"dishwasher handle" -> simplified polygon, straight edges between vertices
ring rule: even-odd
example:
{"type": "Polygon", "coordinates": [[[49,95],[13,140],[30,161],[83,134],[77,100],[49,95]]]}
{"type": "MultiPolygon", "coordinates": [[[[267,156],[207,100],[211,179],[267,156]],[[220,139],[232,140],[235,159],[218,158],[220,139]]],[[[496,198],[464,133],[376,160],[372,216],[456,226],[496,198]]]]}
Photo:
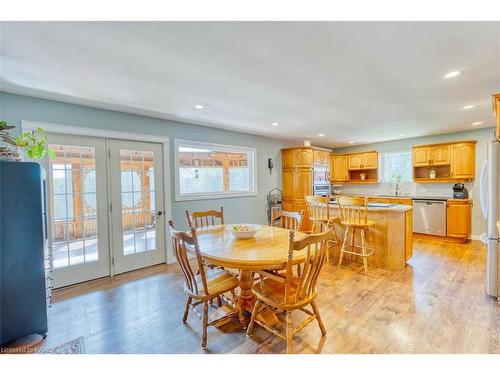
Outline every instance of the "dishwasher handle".
{"type": "Polygon", "coordinates": [[[442,205],[440,204],[445,204],[445,201],[438,201],[420,200],[414,200],[414,203],[418,204],[422,204],[429,205],[437,204],[442,205]]]}

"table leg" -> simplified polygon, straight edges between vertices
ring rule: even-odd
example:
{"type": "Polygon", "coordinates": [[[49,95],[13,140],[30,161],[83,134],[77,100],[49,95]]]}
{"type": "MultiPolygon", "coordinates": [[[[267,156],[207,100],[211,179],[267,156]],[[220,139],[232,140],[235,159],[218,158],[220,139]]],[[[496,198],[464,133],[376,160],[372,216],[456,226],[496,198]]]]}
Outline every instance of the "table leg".
{"type": "Polygon", "coordinates": [[[240,270],[240,277],[239,275],[240,283],[240,292],[239,294],[240,304],[243,309],[251,312],[253,308],[255,302],[255,298],[252,291],[253,283],[254,283],[253,279],[252,272],[247,270],[240,270]]]}
{"type": "MultiPolygon", "coordinates": [[[[253,275],[251,271],[244,270],[240,270],[240,291],[239,298],[240,308],[244,311],[246,311],[252,314],[256,300],[256,299],[252,291],[253,283],[254,285],[253,275]]],[[[270,326],[277,324],[279,321],[275,313],[271,310],[266,308],[267,309],[262,310],[256,318],[270,326]]]]}

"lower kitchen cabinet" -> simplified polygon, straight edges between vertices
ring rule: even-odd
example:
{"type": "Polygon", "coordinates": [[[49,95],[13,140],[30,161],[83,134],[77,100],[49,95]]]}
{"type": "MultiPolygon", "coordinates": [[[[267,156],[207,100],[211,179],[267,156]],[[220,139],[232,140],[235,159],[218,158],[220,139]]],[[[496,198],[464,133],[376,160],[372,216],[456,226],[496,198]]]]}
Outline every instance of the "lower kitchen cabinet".
{"type": "Polygon", "coordinates": [[[447,202],[447,237],[449,237],[467,240],[471,234],[471,221],[472,201],[468,199],[449,199],[447,202]]]}

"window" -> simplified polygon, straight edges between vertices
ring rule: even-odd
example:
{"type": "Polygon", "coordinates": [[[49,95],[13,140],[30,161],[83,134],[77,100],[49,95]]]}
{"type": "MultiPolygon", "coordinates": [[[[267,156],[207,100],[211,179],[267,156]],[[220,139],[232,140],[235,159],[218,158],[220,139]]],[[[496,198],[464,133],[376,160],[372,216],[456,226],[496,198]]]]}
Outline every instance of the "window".
{"type": "Polygon", "coordinates": [[[412,182],[412,155],[410,151],[403,151],[401,152],[392,152],[382,153],[381,157],[382,171],[382,178],[381,182],[386,183],[391,183],[412,182]]]}
{"type": "Polygon", "coordinates": [[[250,148],[179,140],[175,140],[176,190],[176,200],[187,200],[256,195],[256,182],[255,171],[256,149],[250,148]]]}

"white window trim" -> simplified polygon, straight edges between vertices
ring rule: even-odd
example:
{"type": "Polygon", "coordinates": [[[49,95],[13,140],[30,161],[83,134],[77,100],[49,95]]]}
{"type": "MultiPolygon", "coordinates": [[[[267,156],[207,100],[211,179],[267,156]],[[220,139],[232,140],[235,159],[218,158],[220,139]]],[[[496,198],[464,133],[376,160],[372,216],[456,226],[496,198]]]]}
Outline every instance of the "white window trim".
{"type": "Polygon", "coordinates": [[[256,196],[257,194],[257,175],[256,171],[257,157],[257,149],[248,147],[212,143],[178,139],[174,139],[174,164],[175,186],[175,201],[187,201],[212,199],[233,198],[237,197],[256,196]],[[242,152],[249,153],[250,158],[248,163],[250,176],[250,191],[204,193],[187,194],[183,195],[180,194],[179,161],[179,146],[192,147],[206,147],[214,149],[218,151],[237,152],[242,152]]]}

